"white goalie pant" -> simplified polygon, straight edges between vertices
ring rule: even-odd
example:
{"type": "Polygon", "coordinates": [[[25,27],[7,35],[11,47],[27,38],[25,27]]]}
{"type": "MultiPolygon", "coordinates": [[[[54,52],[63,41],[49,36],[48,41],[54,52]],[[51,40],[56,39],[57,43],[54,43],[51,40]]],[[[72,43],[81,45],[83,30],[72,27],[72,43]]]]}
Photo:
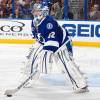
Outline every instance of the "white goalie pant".
{"type": "Polygon", "coordinates": [[[36,42],[36,43],[32,45],[31,49],[26,57],[27,57],[27,58],[24,70],[23,71],[23,76],[28,76],[33,72],[33,68],[35,71],[37,68],[36,62],[38,54],[39,54],[43,47],[40,43],[36,42]],[[34,64],[34,69],[33,67],[34,64]]]}
{"type": "Polygon", "coordinates": [[[69,54],[66,46],[65,46],[60,50],[59,51],[56,55],[57,56],[58,54],[58,59],[59,57],[60,61],[62,64],[65,70],[65,73],[67,73],[69,77],[74,89],[86,87],[87,85],[87,83],[85,79],[77,66],[74,62],[73,58],[71,58],[73,57],[69,55],[71,54],[69,54]]]}
{"type": "Polygon", "coordinates": [[[25,74],[28,76],[36,70],[37,70],[37,74],[34,76],[33,77],[34,80],[37,80],[39,78],[40,74],[41,73],[42,73],[46,74],[51,72],[52,66],[52,57],[51,59],[52,55],[52,52],[49,52],[45,50],[43,50],[43,45],[41,45],[41,44],[37,42],[37,44],[36,42],[34,46],[33,44],[33,47],[30,52],[29,52],[27,65],[26,65],[24,73],[25,74]]]}

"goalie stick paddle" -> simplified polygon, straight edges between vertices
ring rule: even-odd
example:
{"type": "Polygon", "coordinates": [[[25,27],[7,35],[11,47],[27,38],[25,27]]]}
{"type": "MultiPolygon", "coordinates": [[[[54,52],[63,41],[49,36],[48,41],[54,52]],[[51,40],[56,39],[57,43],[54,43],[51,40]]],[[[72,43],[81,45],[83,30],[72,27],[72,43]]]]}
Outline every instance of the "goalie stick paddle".
{"type": "Polygon", "coordinates": [[[36,71],[31,74],[30,75],[27,79],[22,82],[17,88],[9,90],[6,90],[4,94],[5,95],[8,97],[12,97],[14,93],[15,94],[18,90],[19,91],[30,79],[38,72],[36,71]]]}

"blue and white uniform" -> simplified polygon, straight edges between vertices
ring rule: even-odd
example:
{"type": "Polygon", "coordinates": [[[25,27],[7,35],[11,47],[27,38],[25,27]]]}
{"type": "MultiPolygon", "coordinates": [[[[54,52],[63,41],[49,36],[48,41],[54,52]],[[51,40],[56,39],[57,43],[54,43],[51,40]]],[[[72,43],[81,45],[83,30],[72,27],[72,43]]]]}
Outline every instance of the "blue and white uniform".
{"type": "MultiPolygon", "coordinates": [[[[37,40],[38,41],[42,44],[44,45],[43,48],[45,50],[50,50],[54,52],[60,47],[67,41],[69,40],[69,36],[68,38],[69,35],[67,31],[64,31],[66,30],[62,28],[57,22],[58,21],[55,21],[51,16],[47,16],[43,19],[42,20],[38,26],[37,24],[37,32],[34,25],[34,21],[32,21],[32,26],[33,32],[32,30],[33,35],[37,40]]],[[[72,52],[72,47],[70,42],[72,41],[69,41],[68,46],[69,51],[72,52]]]]}
{"type": "Polygon", "coordinates": [[[39,42],[39,46],[37,46],[33,48],[32,57],[31,74],[35,68],[38,72],[47,73],[51,71],[52,67],[52,62],[56,55],[56,57],[61,64],[61,66],[64,71],[69,77],[76,92],[76,89],[79,92],[86,92],[87,88],[87,83],[85,79],[78,68],[69,52],[72,52],[72,48],[71,41],[67,42],[69,39],[69,35],[67,31],[61,27],[53,17],[49,16],[48,15],[48,11],[47,7],[45,7],[40,4],[39,5],[35,5],[33,11],[34,16],[34,20],[32,20],[32,32],[35,39],[39,42]]]}

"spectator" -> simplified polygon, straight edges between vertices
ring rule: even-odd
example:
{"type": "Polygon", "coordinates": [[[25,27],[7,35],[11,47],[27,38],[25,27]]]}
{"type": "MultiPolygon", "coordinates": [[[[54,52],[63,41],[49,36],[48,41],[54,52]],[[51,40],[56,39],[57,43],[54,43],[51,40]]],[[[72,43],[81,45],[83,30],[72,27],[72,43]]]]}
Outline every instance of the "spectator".
{"type": "Polygon", "coordinates": [[[1,3],[1,11],[2,9],[1,14],[4,19],[6,16],[7,10],[6,12],[7,8],[6,10],[7,6],[6,8],[7,1],[6,0],[2,0],[1,3]]]}
{"type": "Polygon", "coordinates": [[[69,20],[74,18],[74,16],[72,12],[70,11],[68,11],[68,18],[69,20]]]}
{"type": "Polygon", "coordinates": [[[29,0],[24,0],[24,1],[20,3],[20,8],[19,8],[21,16],[24,16],[21,18],[30,18],[31,16],[31,1],[29,0]]]}
{"type": "MultiPolygon", "coordinates": [[[[61,8],[62,15],[62,19],[65,19],[64,10],[64,0],[61,0],[61,4],[62,10],[61,8]]],[[[74,16],[69,6],[67,12],[68,10],[68,18],[69,20],[74,18],[74,16]]]]}
{"type": "Polygon", "coordinates": [[[3,9],[4,11],[2,3],[0,1],[0,18],[3,18],[4,16],[3,9]]]}
{"type": "Polygon", "coordinates": [[[99,5],[98,4],[94,4],[93,8],[92,6],[89,14],[89,19],[92,20],[100,20],[100,16],[99,5]]]}
{"type": "Polygon", "coordinates": [[[61,0],[55,0],[55,1],[51,8],[51,13],[50,11],[51,16],[52,16],[56,19],[61,19],[62,18],[61,5],[60,6],[61,0]]]}

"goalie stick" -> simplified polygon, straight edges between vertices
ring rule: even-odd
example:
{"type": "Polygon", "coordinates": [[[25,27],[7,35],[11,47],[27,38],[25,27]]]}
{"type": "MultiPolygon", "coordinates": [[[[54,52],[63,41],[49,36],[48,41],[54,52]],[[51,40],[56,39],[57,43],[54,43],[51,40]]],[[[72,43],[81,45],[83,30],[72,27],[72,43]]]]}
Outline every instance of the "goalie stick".
{"type": "MultiPolygon", "coordinates": [[[[4,95],[8,96],[6,97],[11,97],[23,87],[24,87],[25,84],[31,79],[32,79],[32,78],[37,72],[38,71],[34,71],[34,72],[30,74],[30,76],[23,81],[19,86],[14,89],[10,89],[5,91],[4,95]]],[[[69,38],[59,49],[55,52],[55,54],[61,50],[62,47],[63,49],[63,46],[67,44],[70,40],[69,38]]]]}

